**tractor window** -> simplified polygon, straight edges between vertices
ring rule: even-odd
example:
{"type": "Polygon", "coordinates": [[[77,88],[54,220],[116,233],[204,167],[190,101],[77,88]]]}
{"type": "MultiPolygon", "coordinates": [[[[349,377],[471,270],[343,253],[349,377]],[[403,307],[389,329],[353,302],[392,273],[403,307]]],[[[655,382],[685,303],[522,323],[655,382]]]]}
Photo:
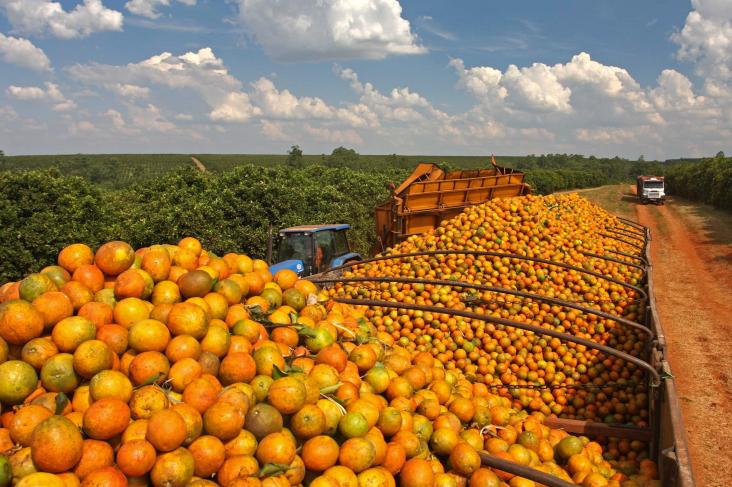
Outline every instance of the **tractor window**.
{"type": "Polygon", "coordinates": [[[322,263],[325,267],[329,266],[331,261],[335,255],[335,251],[334,232],[330,231],[322,231],[315,234],[316,245],[322,250],[323,254],[323,259],[322,263]]]}
{"type": "Polygon", "coordinates": [[[349,246],[346,234],[347,232],[342,230],[335,232],[335,255],[340,256],[350,252],[349,246]]]}
{"type": "Polygon", "coordinates": [[[294,259],[295,260],[301,260],[308,263],[312,255],[311,242],[310,235],[300,234],[288,234],[283,237],[280,243],[278,255],[278,262],[294,259]]]}

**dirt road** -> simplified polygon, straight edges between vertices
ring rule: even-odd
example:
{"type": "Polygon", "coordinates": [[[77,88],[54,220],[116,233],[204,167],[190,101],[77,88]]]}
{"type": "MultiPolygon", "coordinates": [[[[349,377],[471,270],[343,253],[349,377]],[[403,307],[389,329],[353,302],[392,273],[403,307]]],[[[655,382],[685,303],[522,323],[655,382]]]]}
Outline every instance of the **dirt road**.
{"type": "Polygon", "coordinates": [[[632,196],[632,189],[625,186],[614,195],[600,188],[594,198],[600,203],[612,200],[616,207],[607,209],[630,216],[634,210],[636,220],[652,229],[651,249],[656,297],[660,318],[668,341],[670,363],[677,382],[694,472],[698,487],[732,486],[732,453],[729,448],[732,443],[732,339],[732,214],[715,210],[703,205],[672,199],[664,206],[638,205],[632,196]]]}
{"type": "Polygon", "coordinates": [[[207,171],[205,166],[204,165],[200,160],[193,156],[191,156],[191,159],[196,168],[201,172],[204,173],[207,171]]]}

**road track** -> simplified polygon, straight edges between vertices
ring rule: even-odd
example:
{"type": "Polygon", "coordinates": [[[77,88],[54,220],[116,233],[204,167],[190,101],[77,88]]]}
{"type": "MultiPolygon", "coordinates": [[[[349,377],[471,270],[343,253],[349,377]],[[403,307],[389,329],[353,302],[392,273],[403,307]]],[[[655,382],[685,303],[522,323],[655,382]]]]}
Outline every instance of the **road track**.
{"type": "Polygon", "coordinates": [[[708,209],[701,211],[702,206],[670,199],[665,206],[639,205],[635,207],[638,221],[651,229],[652,240],[650,250],[654,273],[655,295],[661,322],[668,340],[669,360],[676,379],[696,482],[699,487],[720,487],[732,485],[732,362],[732,240],[727,240],[732,231],[729,227],[720,233],[720,225],[728,225],[732,220],[710,218],[708,209]]]}

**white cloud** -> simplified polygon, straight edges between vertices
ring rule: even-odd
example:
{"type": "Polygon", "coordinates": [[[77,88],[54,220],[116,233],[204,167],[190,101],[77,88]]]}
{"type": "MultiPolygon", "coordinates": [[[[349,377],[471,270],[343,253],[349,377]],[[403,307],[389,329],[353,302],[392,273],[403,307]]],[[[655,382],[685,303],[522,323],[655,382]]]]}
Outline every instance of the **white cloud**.
{"type": "Polygon", "coordinates": [[[444,120],[448,117],[445,113],[435,108],[428,100],[418,93],[413,92],[407,87],[393,88],[388,95],[384,95],[369,82],[363,83],[359,80],[358,75],[351,69],[335,66],[333,70],[343,79],[349,81],[352,88],[360,97],[361,110],[368,115],[369,126],[374,127],[378,126],[380,119],[398,122],[414,122],[426,119],[444,120]]]}
{"type": "Polygon", "coordinates": [[[665,69],[658,78],[658,86],[650,91],[650,98],[654,104],[659,110],[666,111],[683,111],[698,108],[706,102],[705,97],[695,95],[691,81],[684,75],[672,69],[665,69]]]}
{"type": "Polygon", "coordinates": [[[72,100],[66,98],[55,83],[45,82],[45,89],[37,86],[20,86],[10,85],[5,92],[11,97],[23,101],[37,101],[51,104],[54,111],[67,111],[76,108],[76,103],[72,100]]]}
{"type": "Polygon", "coordinates": [[[0,57],[5,62],[38,71],[51,71],[51,62],[42,49],[36,47],[33,43],[26,39],[9,36],[0,33],[0,57]]]}
{"type": "Polygon", "coordinates": [[[106,85],[106,88],[114,92],[123,97],[132,99],[137,98],[147,98],[150,94],[150,90],[148,87],[140,86],[134,84],[130,84],[114,83],[115,84],[106,85]]]}
{"type": "MultiPolygon", "coordinates": [[[[133,14],[153,19],[159,18],[161,14],[157,11],[161,7],[169,7],[172,1],[168,0],[130,0],[125,4],[125,8],[133,14]]],[[[196,5],[196,0],[178,0],[178,2],[190,6],[196,5]]]]}
{"type": "Polygon", "coordinates": [[[692,0],[693,11],[688,14],[683,29],[672,36],[672,40],[680,46],[676,56],[681,60],[695,63],[695,71],[699,76],[710,78],[714,81],[732,81],[732,3],[726,0],[692,0]]]}
{"type": "Polygon", "coordinates": [[[289,136],[285,133],[284,128],[282,123],[275,122],[271,122],[266,120],[262,120],[260,126],[261,133],[266,137],[271,140],[289,140],[289,136]]]}
{"type": "Polygon", "coordinates": [[[238,93],[242,86],[241,82],[231,75],[221,59],[217,58],[212,50],[207,47],[194,52],[190,52],[177,56],[167,52],[153,56],[140,62],[124,65],[78,64],[68,68],[69,75],[85,84],[106,86],[118,84],[146,87],[155,86],[180,90],[189,90],[199,94],[213,111],[210,115],[213,119],[225,120],[229,117],[238,118],[242,113],[228,113],[227,105],[234,104],[240,108],[242,98],[232,93],[238,93]]]}
{"type": "Polygon", "coordinates": [[[237,0],[239,5],[239,21],[265,50],[268,55],[279,61],[294,62],[345,59],[382,59],[390,55],[421,54],[427,52],[411,31],[409,20],[403,19],[401,6],[397,0],[237,0]]]}
{"type": "Polygon", "coordinates": [[[259,114],[260,110],[252,105],[248,94],[243,92],[230,92],[219,105],[218,104],[210,114],[210,118],[215,121],[230,122],[235,122],[239,123],[248,121],[255,115],[259,114]]]}
{"type": "Polygon", "coordinates": [[[95,32],[104,31],[121,31],[123,24],[123,15],[119,12],[105,7],[100,0],[85,0],[75,6],[73,10],[67,12],[60,3],[47,0],[0,0],[0,6],[15,31],[31,34],[46,34],[65,39],[85,37],[95,32]]]}
{"type": "Polygon", "coordinates": [[[456,58],[451,60],[449,65],[456,69],[459,76],[459,86],[473,95],[484,99],[486,103],[496,100],[502,100],[506,98],[507,94],[506,88],[500,85],[504,73],[499,70],[491,67],[483,66],[479,66],[466,69],[464,63],[461,59],[456,58]]]}

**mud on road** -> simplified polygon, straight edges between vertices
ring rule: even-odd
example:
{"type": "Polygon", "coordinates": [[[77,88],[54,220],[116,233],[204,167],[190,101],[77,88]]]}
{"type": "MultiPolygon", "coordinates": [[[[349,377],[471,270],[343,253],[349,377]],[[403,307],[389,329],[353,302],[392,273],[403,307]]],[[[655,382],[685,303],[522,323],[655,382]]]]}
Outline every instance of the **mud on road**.
{"type": "Polygon", "coordinates": [[[662,325],[668,342],[669,360],[676,379],[696,482],[699,487],[732,486],[732,454],[728,446],[732,443],[732,309],[732,215],[688,202],[670,199],[665,206],[635,205],[637,220],[651,229],[652,240],[650,250],[653,267],[656,301],[662,325]]]}

